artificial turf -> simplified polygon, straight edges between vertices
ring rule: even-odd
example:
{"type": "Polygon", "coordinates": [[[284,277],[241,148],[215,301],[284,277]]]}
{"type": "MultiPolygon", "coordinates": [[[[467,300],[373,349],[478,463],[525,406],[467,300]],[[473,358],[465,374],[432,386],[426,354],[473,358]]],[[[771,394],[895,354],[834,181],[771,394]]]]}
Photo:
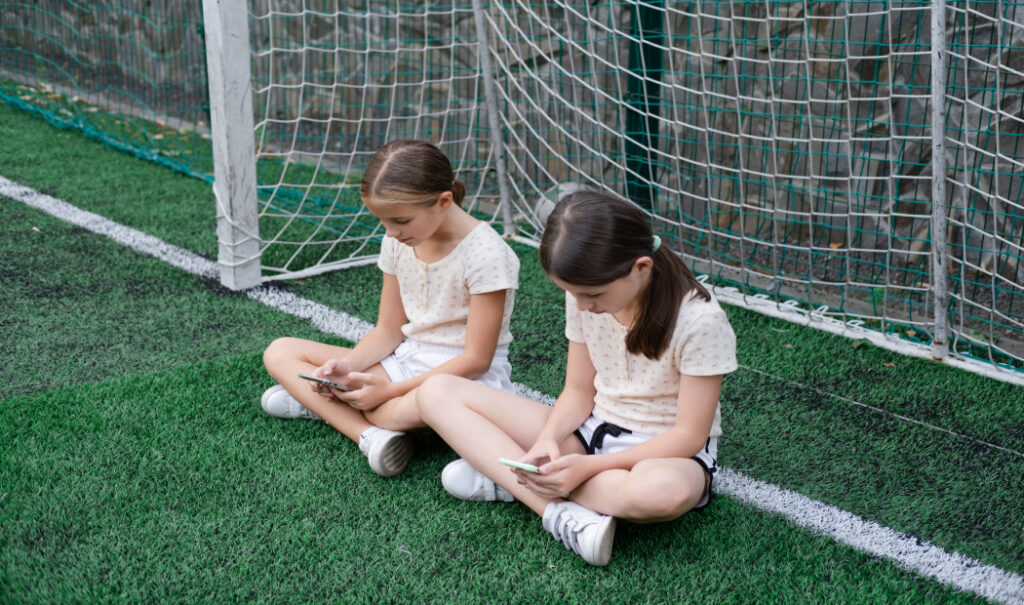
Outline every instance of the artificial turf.
{"type": "Polygon", "coordinates": [[[357,448],[321,422],[280,420],[266,416],[254,402],[268,382],[256,353],[178,364],[174,368],[5,399],[1,438],[5,463],[0,475],[4,486],[1,599],[8,602],[203,601],[320,602],[330,600],[369,602],[789,602],[802,601],[967,602],[977,600],[877,559],[800,530],[778,515],[764,515],[727,497],[718,497],[709,509],[671,523],[646,526],[622,524],[612,566],[591,568],[544,533],[532,513],[518,505],[466,503],[446,496],[437,480],[438,471],[454,454],[430,433],[417,436],[418,454],[404,475],[387,481],[369,471],[357,448]]]}
{"type": "MultiPolygon", "coordinates": [[[[0,522],[0,601],[212,600],[509,601],[946,601],[972,598],[720,496],[708,511],[656,526],[623,525],[609,569],[590,569],[543,532],[525,507],[462,503],[444,495],[436,476],[453,454],[430,434],[419,436],[420,454],[406,473],[388,481],[373,475],[352,445],[322,424],[265,417],[256,401],[269,383],[258,356],[270,339],[285,334],[338,342],[308,324],[10,200],[0,199],[0,269],[4,284],[0,347],[0,522]]],[[[1023,507],[1016,484],[1024,469],[1023,389],[729,307],[742,369],[725,378],[721,464],[1017,573],[1024,571],[1023,507]]],[[[212,194],[207,184],[113,152],[72,132],[62,132],[0,104],[0,175],[209,257],[216,251],[212,194]]],[[[512,329],[514,380],[549,394],[558,393],[565,354],[561,294],[540,272],[533,251],[519,250],[523,268],[512,329]]],[[[372,322],[380,280],[375,267],[364,267],[277,285],[372,322]]]]}

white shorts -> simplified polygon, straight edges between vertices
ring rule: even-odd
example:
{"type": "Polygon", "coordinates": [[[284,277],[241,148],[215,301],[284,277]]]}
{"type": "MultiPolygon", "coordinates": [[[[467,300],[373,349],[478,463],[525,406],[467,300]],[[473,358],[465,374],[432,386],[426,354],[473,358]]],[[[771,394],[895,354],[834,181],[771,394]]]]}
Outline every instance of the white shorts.
{"type": "MultiPolygon", "coordinates": [[[[588,454],[608,454],[618,452],[640,444],[652,438],[655,435],[634,432],[614,424],[605,422],[592,414],[574,434],[581,443],[588,454]]],[[[708,476],[708,480],[706,492],[693,510],[698,510],[706,506],[710,499],[711,493],[711,483],[717,470],[717,437],[709,437],[704,447],[692,458],[700,465],[708,476]]]]}
{"type": "MultiPolygon", "coordinates": [[[[393,382],[404,380],[424,374],[463,353],[463,348],[421,343],[411,339],[405,339],[393,353],[381,361],[380,364],[393,382]]],[[[485,374],[477,378],[476,381],[507,392],[516,392],[510,379],[511,366],[508,360],[508,346],[499,346],[495,352],[491,366],[485,374]]]]}

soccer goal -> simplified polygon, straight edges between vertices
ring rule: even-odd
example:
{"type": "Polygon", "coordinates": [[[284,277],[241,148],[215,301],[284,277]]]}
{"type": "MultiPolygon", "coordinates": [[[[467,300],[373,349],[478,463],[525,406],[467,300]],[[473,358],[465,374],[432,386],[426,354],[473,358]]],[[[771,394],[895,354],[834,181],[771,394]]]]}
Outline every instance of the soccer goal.
{"type": "Polygon", "coordinates": [[[12,26],[0,31],[3,98],[28,108],[51,104],[47,118],[76,124],[138,154],[215,181],[223,281],[235,289],[374,261],[381,230],[359,203],[361,168],[384,141],[400,137],[424,138],[442,146],[467,186],[469,209],[524,246],[537,244],[546,214],[561,195],[580,188],[603,189],[627,198],[648,211],[653,228],[729,302],[1024,384],[1024,4],[1002,1],[817,2],[637,1],[466,2],[301,0],[205,0],[143,11],[143,0],[123,0],[90,14],[77,8],[45,9],[56,2],[10,9],[12,26]],[[208,81],[209,115],[189,95],[208,81]],[[171,64],[182,55],[192,57],[193,81],[171,64]],[[102,91],[121,90],[115,103],[102,100],[102,91]],[[132,35],[101,31],[109,22],[132,35]],[[146,85],[172,94],[141,94],[146,85]],[[95,49],[113,38],[118,47],[95,49]]]}
{"type": "Polygon", "coordinates": [[[481,47],[471,6],[436,6],[424,3],[365,3],[284,1],[208,0],[204,2],[214,138],[234,144],[219,151],[216,185],[221,231],[221,261],[237,272],[230,277],[242,288],[267,280],[288,279],[375,261],[382,229],[362,205],[358,193],[363,168],[377,149],[395,138],[421,138],[437,143],[451,159],[459,177],[467,186],[467,209],[486,220],[503,223],[513,233],[511,207],[501,205],[498,190],[505,185],[503,150],[494,114],[487,111],[481,47]],[[252,109],[233,110],[251,101],[252,109]]]}

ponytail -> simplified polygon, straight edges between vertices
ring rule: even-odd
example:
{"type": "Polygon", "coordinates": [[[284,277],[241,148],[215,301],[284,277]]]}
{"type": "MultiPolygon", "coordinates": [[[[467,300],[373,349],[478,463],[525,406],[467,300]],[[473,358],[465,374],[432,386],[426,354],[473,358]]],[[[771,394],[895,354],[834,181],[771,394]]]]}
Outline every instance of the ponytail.
{"type": "Polygon", "coordinates": [[[456,205],[461,207],[462,200],[464,199],[466,192],[465,185],[457,179],[452,181],[451,190],[453,196],[453,200],[456,205]]]}
{"type": "Polygon", "coordinates": [[[626,349],[631,353],[644,355],[650,359],[659,359],[667,348],[673,335],[680,305],[692,293],[706,301],[710,301],[710,295],[676,254],[666,246],[661,246],[651,254],[653,264],[650,279],[641,299],[640,308],[633,325],[626,336],[626,349]]]}

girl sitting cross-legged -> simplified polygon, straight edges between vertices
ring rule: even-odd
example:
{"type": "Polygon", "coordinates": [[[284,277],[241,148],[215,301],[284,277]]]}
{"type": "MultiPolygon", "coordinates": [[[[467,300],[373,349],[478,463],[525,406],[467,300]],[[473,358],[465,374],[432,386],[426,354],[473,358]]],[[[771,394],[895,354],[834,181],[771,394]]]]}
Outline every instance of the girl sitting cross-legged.
{"type": "Polygon", "coordinates": [[[364,171],[361,187],[362,202],[385,228],[378,265],[384,274],[376,326],[352,349],[295,338],[280,338],[271,343],[262,356],[268,372],[279,383],[263,393],[262,408],[274,417],[322,419],[358,444],[373,471],[386,477],[404,471],[412,452],[408,430],[423,427],[413,393],[427,377],[442,372],[464,377],[498,389],[513,390],[508,359],[509,322],[518,281],[519,260],[505,241],[489,225],[474,218],[460,207],[466,188],[455,178],[450,162],[438,147],[420,140],[396,140],[384,146],[373,157],[364,171]],[[351,390],[334,389],[299,377],[300,373],[331,381],[351,390]]]}
{"type": "Polygon", "coordinates": [[[606,565],[610,559],[616,518],[643,523],[670,520],[707,504],[716,467],[717,439],[721,433],[719,403],[722,375],[736,369],[735,336],[722,308],[673,252],[651,233],[646,215],[632,204],[604,193],[576,192],[561,200],[548,219],[539,253],[543,270],[566,294],[566,335],[569,341],[565,385],[553,407],[453,376],[433,376],[416,391],[421,417],[462,457],[445,467],[441,480],[448,493],[465,500],[518,500],[542,517],[542,526],[592,565],[606,565]],[[502,466],[499,457],[539,466],[537,473],[502,466]]]}

